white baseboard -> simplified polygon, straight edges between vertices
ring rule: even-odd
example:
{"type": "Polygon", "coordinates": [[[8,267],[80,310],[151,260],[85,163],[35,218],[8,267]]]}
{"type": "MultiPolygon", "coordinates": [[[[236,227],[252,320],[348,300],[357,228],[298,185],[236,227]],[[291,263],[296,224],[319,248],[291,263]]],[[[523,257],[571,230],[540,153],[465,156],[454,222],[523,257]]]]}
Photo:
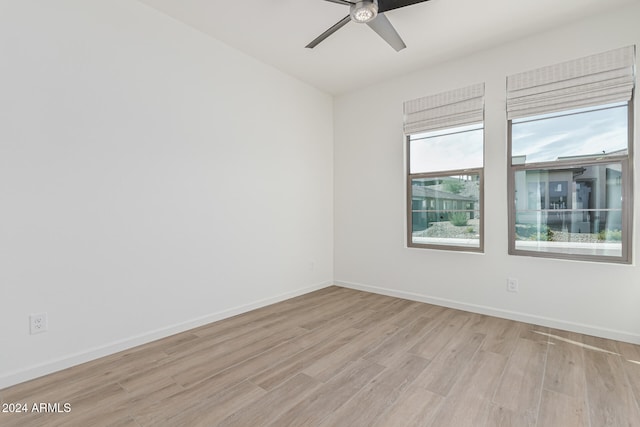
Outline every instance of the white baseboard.
{"type": "Polygon", "coordinates": [[[260,300],[247,304],[196,318],[183,322],[151,331],[128,338],[65,356],[58,359],[5,374],[0,377],[0,390],[23,382],[106,356],[144,344],[182,332],[269,305],[292,298],[333,285],[332,280],[260,300]]]}
{"type": "Polygon", "coordinates": [[[636,344],[640,344],[640,335],[624,331],[614,330],[580,323],[517,312],[480,305],[472,304],[414,293],[356,283],[340,281],[334,281],[335,285],[347,288],[426,303],[502,318],[563,330],[636,344]]]}

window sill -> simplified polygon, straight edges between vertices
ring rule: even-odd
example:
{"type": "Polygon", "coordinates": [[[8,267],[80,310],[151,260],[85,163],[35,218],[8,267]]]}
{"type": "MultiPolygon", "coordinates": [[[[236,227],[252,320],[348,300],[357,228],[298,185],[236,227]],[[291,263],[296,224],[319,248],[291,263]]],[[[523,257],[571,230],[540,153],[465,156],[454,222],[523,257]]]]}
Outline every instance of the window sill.
{"type": "Polygon", "coordinates": [[[515,241],[515,247],[516,251],[522,251],[543,253],[548,254],[587,255],[619,259],[622,255],[622,244],[613,242],[601,242],[597,243],[583,242],[558,242],[536,241],[515,241]]]}

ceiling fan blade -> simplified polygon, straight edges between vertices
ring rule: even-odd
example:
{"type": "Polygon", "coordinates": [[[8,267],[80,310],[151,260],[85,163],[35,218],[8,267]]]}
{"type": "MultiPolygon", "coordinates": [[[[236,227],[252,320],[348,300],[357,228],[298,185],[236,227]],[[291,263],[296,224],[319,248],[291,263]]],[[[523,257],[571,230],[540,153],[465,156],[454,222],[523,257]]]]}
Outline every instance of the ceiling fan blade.
{"type": "MultiPolygon", "coordinates": [[[[423,2],[427,1],[429,0],[378,0],[378,11],[379,13],[404,7],[423,2]]],[[[326,0],[331,1],[333,0],[326,0]]]]}
{"type": "Polygon", "coordinates": [[[371,21],[367,22],[367,25],[377,33],[381,37],[392,47],[397,51],[399,51],[407,47],[390,22],[387,18],[383,13],[378,13],[377,17],[371,21]]]}
{"type": "Polygon", "coordinates": [[[335,3],[345,5],[350,6],[355,3],[349,1],[343,0],[324,0],[326,1],[335,3]]]}
{"type": "Polygon", "coordinates": [[[310,49],[315,47],[321,42],[338,30],[348,23],[351,19],[349,15],[347,16],[331,27],[316,38],[305,47],[310,49]]]}

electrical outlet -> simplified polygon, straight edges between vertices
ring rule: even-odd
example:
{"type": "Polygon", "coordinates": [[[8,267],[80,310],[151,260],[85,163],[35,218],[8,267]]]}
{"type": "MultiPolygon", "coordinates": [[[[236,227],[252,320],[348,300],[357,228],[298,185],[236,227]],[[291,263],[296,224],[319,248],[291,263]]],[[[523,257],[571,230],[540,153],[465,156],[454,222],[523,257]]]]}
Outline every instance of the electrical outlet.
{"type": "Polygon", "coordinates": [[[48,326],[47,317],[47,313],[40,313],[38,314],[32,314],[29,316],[30,322],[30,334],[34,334],[41,333],[47,331],[48,326]]]}
{"type": "Polygon", "coordinates": [[[507,291],[512,292],[518,292],[519,290],[518,280],[514,278],[508,278],[507,281],[507,291]]]}

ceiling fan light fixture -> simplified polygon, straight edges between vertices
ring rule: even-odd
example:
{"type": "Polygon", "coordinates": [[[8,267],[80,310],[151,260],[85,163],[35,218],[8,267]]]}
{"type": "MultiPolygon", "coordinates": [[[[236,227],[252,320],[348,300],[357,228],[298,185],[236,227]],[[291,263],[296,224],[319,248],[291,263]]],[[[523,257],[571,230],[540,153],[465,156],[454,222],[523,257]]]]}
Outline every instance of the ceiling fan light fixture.
{"type": "Polygon", "coordinates": [[[377,15],[378,11],[378,7],[377,0],[369,1],[365,0],[363,1],[359,1],[354,4],[350,6],[350,14],[351,18],[354,22],[361,23],[365,23],[370,21],[374,19],[377,15]]]}

